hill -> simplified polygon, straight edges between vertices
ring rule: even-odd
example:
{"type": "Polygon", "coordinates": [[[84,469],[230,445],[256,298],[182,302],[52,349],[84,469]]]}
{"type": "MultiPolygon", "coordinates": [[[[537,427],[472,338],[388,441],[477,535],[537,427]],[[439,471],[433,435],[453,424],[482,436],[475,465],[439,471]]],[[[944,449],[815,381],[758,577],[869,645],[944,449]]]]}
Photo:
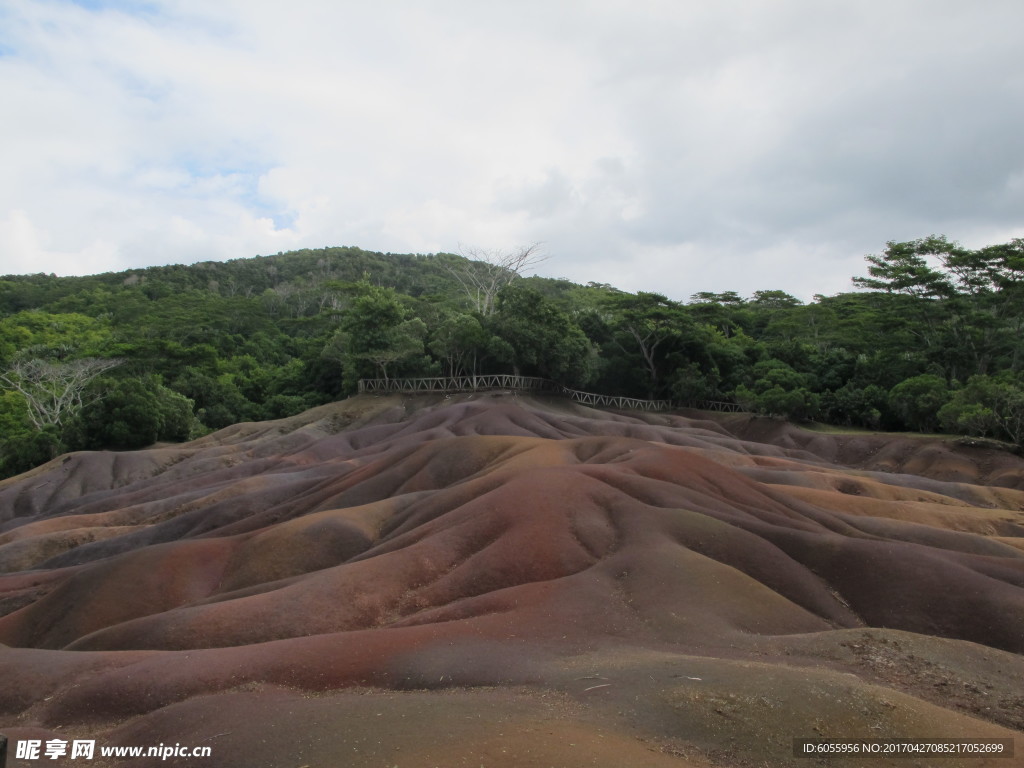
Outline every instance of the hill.
{"type": "Polygon", "coordinates": [[[694,292],[687,303],[652,292],[626,293],[610,285],[523,276],[538,257],[534,246],[472,260],[452,254],[380,254],[349,247],[308,250],[227,262],[147,268],[94,276],[10,275],[0,279],[0,477],[14,475],[74,449],[137,449],[159,441],[180,442],[243,421],[283,418],[355,393],[358,379],[516,373],[553,379],[564,386],[614,396],[667,399],[691,405],[710,400],[732,402],[753,413],[864,428],[971,435],[1024,446],[1024,292],[1024,239],[971,252],[940,237],[889,245],[884,255],[867,257],[869,277],[854,280],[869,291],[818,297],[807,305],[779,289],[761,290],[746,298],[733,293],[694,292]]]}
{"type": "MultiPolygon", "coordinates": [[[[75,452],[0,484],[0,654],[0,730],[12,738],[90,738],[106,745],[155,744],[209,745],[218,766],[452,765],[523,766],[779,766],[819,764],[792,756],[793,738],[1005,738],[1024,749],[1024,460],[1004,451],[912,436],[821,434],[768,419],[687,411],[666,415],[599,412],[557,398],[486,395],[350,398],[280,420],[234,425],[194,441],[133,452],[75,452]]],[[[1008,766],[1012,759],[953,759],[942,765],[1008,766]]],[[[927,760],[878,758],[872,765],[931,765],[927,760]]]]}

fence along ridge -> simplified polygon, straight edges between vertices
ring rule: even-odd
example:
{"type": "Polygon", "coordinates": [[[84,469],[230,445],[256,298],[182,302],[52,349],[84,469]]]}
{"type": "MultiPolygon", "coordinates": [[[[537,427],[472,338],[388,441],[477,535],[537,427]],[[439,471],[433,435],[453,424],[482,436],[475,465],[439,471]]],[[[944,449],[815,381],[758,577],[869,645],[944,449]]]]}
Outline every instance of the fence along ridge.
{"type": "MultiPolygon", "coordinates": [[[[584,392],[568,388],[548,379],[507,374],[490,374],[473,376],[454,376],[396,379],[359,379],[358,384],[358,394],[407,393],[453,393],[497,389],[550,392],[564,395],[577,402],[587,405],[625,409],[653,411],[671,410],[678,406],[673,400],[652,400],[584,392]]],[[[719,401],[702,401],[696,407],[708,410],[741,411],[739,404],[719,401]]]]}

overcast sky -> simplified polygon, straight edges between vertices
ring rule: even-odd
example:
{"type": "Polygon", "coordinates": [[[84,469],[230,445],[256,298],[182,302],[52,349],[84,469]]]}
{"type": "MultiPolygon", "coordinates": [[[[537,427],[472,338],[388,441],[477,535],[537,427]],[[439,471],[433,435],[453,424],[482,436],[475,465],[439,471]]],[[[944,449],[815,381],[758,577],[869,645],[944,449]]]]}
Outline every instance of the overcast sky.
{"type": "Polygon", "coordinates": [[[86,274],[152,265],[228,259],[340,244],[400,253],[510,248],[539,241],[550,258],[538,273],[687,298],[697,291],[784,289],[802,298],[850,290],[850,276],[864,273],[863,255],[882,251],[886,242],[943,233],[974,248],[1024,235],[1024,4],[1018,0],[721,0],[392,0],[375,4],[361,0],[0,0],[0,273],[86,274]]]}

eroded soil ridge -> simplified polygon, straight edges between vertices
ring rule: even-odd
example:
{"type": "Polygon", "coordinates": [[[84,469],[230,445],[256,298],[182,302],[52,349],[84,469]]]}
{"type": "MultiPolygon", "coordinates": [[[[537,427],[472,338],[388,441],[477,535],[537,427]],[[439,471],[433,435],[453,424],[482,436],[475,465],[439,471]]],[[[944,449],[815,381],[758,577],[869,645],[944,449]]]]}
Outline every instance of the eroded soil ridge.
{"type": "MultiPolygon", "coordinates": [[[[213,744],[217,766],[457,765],[524,766],[813,765],[792,755],[793,738],[1015,738],[1017,758],[944,760],[941,765],[1024,765],[1024,461],[1007,453],[909,437],[820,434],[749,417],[607,413],[552,398],[505,395],[357,397],[281,421],[239,425],[190,443],[135,452],[71,454],[0,485],[0,644],[0,730],[15,738],[90,738],[106,744],[213,744]]],[[[892,765],[931,765],[926,759],[903,758],[892,765]]]]}

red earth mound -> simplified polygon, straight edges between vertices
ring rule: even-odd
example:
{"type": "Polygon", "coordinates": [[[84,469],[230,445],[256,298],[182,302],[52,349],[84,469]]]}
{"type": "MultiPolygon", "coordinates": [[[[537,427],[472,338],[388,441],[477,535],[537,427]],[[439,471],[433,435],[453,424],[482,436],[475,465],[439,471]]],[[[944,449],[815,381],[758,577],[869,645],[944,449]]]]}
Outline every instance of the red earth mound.
{"type": "MultiPolygon", "coordinates": [[[[812,765],[791,752],[794,738],[1016,738],[1017,758],[944,759],[943,766],[1024,763],[1024,461],[996,450],[882,435],[825,435],[748,417],[612,414],[550,399],[496,396],[355,398],[279,422],[239,425],[188,444],[128,453],[74,453],[0,485],[0,672],[0,731],[15,739],[88,738],[104,745],[209,744],[215,757],[132,760],[131,765],[609,765],[812,765]]],[[[927,758],[903,758],[892,765],[932,765],[927,758]]]]}

